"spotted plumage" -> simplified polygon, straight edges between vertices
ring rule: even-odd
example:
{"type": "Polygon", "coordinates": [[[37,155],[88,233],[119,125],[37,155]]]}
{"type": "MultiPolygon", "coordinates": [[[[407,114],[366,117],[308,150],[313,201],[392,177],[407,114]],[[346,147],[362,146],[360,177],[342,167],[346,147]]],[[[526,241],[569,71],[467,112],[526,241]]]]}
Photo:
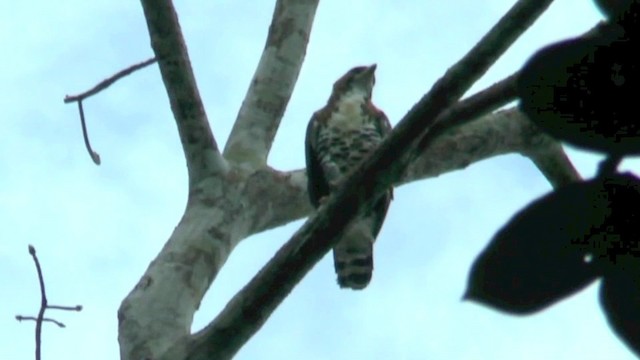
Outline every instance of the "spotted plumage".
{"type": "MultiPolygon", "coordinates": [[[[331,96],[326,106],[313,114],[308,126],[306,136],[306,157],[309,195],[311,203],[317,208],[325,198],[331,194],[360,162],[377,147],[382,140],[391,130],[391,126],[385,114],[374,106],[371,101],[372,90],[375,83],[375,74],[376,64],[368,67],[364,66],[355,67],[335,82],[331,96]]],[[[347,228],[333,250],[335,269],[339,286],[354,289],[363,289],[370,281],[373,269],[373,244],[383,223],[392,195],[392,188],[361,213],[347,228]]]]}

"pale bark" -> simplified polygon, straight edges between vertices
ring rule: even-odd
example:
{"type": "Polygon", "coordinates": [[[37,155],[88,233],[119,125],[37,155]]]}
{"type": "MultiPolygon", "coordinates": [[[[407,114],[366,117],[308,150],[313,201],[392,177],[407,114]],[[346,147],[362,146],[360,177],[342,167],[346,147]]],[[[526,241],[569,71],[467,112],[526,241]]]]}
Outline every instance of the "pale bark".
{"type": "MultiPolygon", "coordinates": [[[[132,291],[124,300],[119,311],[119,339],[122,359],[226,359],[232,357],[258,329],[304,275],[331,247],[343,229],[360,208],[390,186],[438,175],[496,155],[516,152],[531,157],[555,186],[579,178],[557,143],[542,135],[516,109],[491,114],[430,139],[428,129],[444,119],[455,120],[455,104],[460,97],[534,20],[550,4],[550,0],[520,0],[468,55],[450,69],[403,119],[381,146],[305,224],[252,281],[232,299],[220,315],[198,334],[190,334],[192,319],[204,295],[237,243],[252,234],[301,218],[312,212],[307,200],[305,171],[280,172],[265,165],[271,144],[302,64],[317,1],[300,2],[278,1],[266,47],[229,141],[223,158],[220,154],[208,124],[193,76],[175,12],[169,0],[156,1],[142,0],[151,38],[181,137],[189,172],[189,197],[184,216],[163,248],[132,291]],[[423,153],[408,166],[409,152],[425,137],[429,141],[423,153]]],[[[474,113],[464,113],[465,122],[486,113],[508,99],[504,97],[487,102],[474,113]]]]}
{"type": "MultiPolygon", "coordinates": [[[[205,293],[237,243],[249,235],[253,226],[249,220],[262,216],[273,216],[277,209],[264,210],[256,207],[244,193],[246,184],[252,177],[244,159],[228,162],[220,153],[210,128],[197,87],[176,13],[170,0],[153,1],[143,0],[142,3],[154,52],[157,59],[183,146],[189,175],[189,197],[185,214],[162,250],[151,264],[136,286],[124,300],[118,312],[121,359],[184,359],[192,319],[205,293]]],[[[259,85],[249,90],[248,99],[259,98],[272,91],[280,96],[283,108],[260,124],[264,131],[256,133],[248,130],[257,111],[266,110],[258,103],[249,101],[239,118],[240,125],[233,135],[240,144],[256,135],[263,144],[252,150],[268,151],[284,108],[291,94],[301,66],[317,2],[309,1],[303,5],[282,0],[277,5],[263,60],[256,75],[259,85]]]]}
{"type": "Polygon", "coordinates": [[[151,45],[158,63],[181,139],[189,176],[189,201],[185,214],[168,241],[129,295],[124,299],[118,312],[120,353],[122,359],[157,359],[188,338],[193,315],[210,284],[230,252],[236,239],[246,236],[242,231],[242,217],[237,217],[237,190],[229,187],[228,177],[233,175],[219,151],[211,130],[197,87],[176,13],[171,0],[143,0],[142,4],[151,40],[151,45]],[[237,225],[232,232],[229,226],[237,225]],[[226,205],[229,211],[221,211],[226,205]]]}
{"type": "Polygon", "coordinates": [[[202,179],[226,172],[226,164],[219,151],[208,121],[191,66],[186,46],[174,7],[171,0],[143,0],[142,4],[150,36],[151,46],[154,51],[178,129],[188,169],[190,187],[202,179]]]}
{"type": "Polygon", "coordinates": [[[247,169],[255,170],[265,166],[267,158],[281,120],[292,94],[303,63],[316,9],[319,0],[279,0],[276,4],[272,21],[262,55],[224,150],[224,157],[247,169]]]}

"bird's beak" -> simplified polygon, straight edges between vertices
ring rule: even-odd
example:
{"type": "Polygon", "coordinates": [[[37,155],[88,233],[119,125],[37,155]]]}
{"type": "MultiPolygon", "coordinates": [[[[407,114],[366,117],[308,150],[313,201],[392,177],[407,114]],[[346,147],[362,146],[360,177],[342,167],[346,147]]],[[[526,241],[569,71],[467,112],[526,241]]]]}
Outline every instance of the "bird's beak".
{"type": "Polygon", "coordinates": [[[371,64],[373,65],[369,66],[365,72],[368,75],[370,75],[374,73],[377,67],[377,64],[371,64]]]}
{"type": "Polygon", "coordinates": [[[362,80],[359,80],[367,83],[376,75],[374,75],[377,65],[378,64],[373,64],[367,68],[357,76],[357,77],[362,80]]]}
{"type": "Polygon", "coordinates": [[[373,86],[375,82],[375,70],[378,65],[374,64],[367,67],[362,71],[356,74],[353,78],[351,82],[351,86],[355,86],[363,89],[367,89],[370,91],[373,86]]]}

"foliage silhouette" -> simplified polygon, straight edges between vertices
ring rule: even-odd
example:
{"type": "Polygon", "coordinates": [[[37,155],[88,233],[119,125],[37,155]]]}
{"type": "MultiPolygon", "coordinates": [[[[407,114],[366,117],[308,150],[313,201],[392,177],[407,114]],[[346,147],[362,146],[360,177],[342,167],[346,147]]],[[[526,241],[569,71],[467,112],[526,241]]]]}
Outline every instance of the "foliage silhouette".
{"type": "Polygon", "coordinates": [[[640,125],[637,121],[638,112],[634,102],[638,92],[639,58],[633,51],[638,42],[637,27],[640,4],[639,0],[603,1],[595,1],[610,20],[584,36],[556,43],[537,52],[523,67],[517,84],[521,110],[544,131],[560,140],[590,150],[600,151],[608,154],[595,179],[563,186],[533,202],[515,215],[495,236],[475,261],[470,272],[465,298],[509,313],[528,314],[541,310],[583,288],[597,278],[601,278],[600,302],[611,328],[636,355],[640,357],[640,229],[640,179],[630,173],[619,174],[617,167],[623,156],[640,154],[640,125]]]}
{"type": "Polygon", "coordinates": [[[556,43],[539,51],[523,67],[518,83],[518,89],[521,99],[520,108],[533,121],[549,134],[559,139],[588,150],[600,151],[611,154],[640,154],[640,126],[637,122],[636,98],[638,91],[639,70],[637,65],[639,58],[635,51],[635,42],[629,40],[616,24],[603,24],[589,35],[556,43]]]}
{"type": "Polygon", "coordinates": [[[588,285],[597,277],[598,273],[592,261],[588,261],[592,255],[589,239],[594,233],[594,227],[602,227],[607,217],[608,207],[607,197],[597,190],[602,188],[602,184],[599,180],[581,183],[571,184],[556,191],[552,192],[532,203],[518,213],[498,232],[476,260],[473,265],[465,298],[470,299],[509,313],[526,314],[540,310],[563,298],[572,294],[588,285]]]}

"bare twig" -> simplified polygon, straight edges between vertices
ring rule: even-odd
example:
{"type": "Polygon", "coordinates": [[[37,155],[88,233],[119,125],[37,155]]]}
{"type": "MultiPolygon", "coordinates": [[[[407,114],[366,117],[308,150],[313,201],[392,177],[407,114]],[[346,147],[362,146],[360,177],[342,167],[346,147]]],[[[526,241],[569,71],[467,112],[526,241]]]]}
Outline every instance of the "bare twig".
{"type": "Polygon", "coordinates": [[[19,321],[26,320],[31,320],[36,321],[36,331],[35,338],[36,344],[35,348],[36,360],[41,360],[41,344],[42,322],[51,322],[63,328],[66,326],[62,323],[53,319],[44,317],[45,309],[54,309],[74,311],[82,311],[82,305],[77,305],[73,307],[61,306],[54,305],[49,307],[47,299],[42,271],[36,252],[35,247],[28,245],[29,252],[33,259],[36,266],[39,281],[41,296],[41,304],[37,318],[36,317],[17,315],[15,319],[19,321]]]}
{"type": "Polygon", "coordinates": [[[36,345],[36,360],[41,360],[41,335],[42,323],[46,309],[47,305],[47,301],[44,281],[40,264],[36,254],[35,246],[29,245],[29,252],[33,259],[36,266],[39,282],[41,294],[41,304],[39,312],[37,317],[36,324],[36,333],[35,337],[36,345]]]}
{"type": "Polygon", "coordinates": [[[91,157],[93,162],[97,165],[100,165],[101,162],[100,155],[92,149],[89,141],[88,134],[84,112],[82,104],[82,100],[77,100],[81,121],[83,136],[86,148],[91,157]]]}
{"type": "Polygon", "coordinates": [[[304,59],[316,10],[319,0],[277,0],[264,50],[224,150],[224,157],[253,170],[266,165],[267,158],[282,117],[292,94],[304,59]]]}
{"type": "Polygon", "coordinates": [[[157,62],[154,57],[143,62],[136,64],[125,69],[102,81],[91,89],[78,95],[66,95],[64,99],[64,103],[78,102],[78,104],[84,141],[88,152],[96,165],[100,165],[101,162],[99,154],[93,150],[90,144],[87,131],[86,122],[82,105],[82,101],[87,98],[98,93],[111,85],[121,78],[130,74],[151,64],[157,62]]]}
{"type": "Polygon", "coordinates": [[[231,358],[250,337],[260,328],[275,309],[303,277],[332,247],[346,226],[367,202],[375,200],[377,196],[398,180],[406,168],[395,161],[406,155],[416,140],[431,127],[439,114],[458,100],[461,96],[544,10],[550,4],[551,0],[520,0],[509,11],[469,53],[449,70],[405,117],[381,145],[346,181],[341,187],[315,215],[311,217],[242,290],[237,293],[215,320],[193,337],[188,359],[197,360],[210,358],[225,359],[231,358]]]}
{"type": "Polygon", "coordinates": [[[108,78],[102,81],[89,90],[80,94],[76,95],[66,95],[63,102],[68,103],[77,101],[81,101],[91,96],[96,94],[105,89],[114,83],[118,80],[124,77],[129,75],[134,72],[150,65],[157,61],[155,57],[154,57],[134,65],[122,70],[108,78]]]}
{"type": "Polygon", "coordinates": [[[178,129],[187,165],[190,189],[205,178],[218,175],[227,171],[226,163],[219,152],[218,147],[211,130],[203,104],[199,93],[178,19],[171,0],[142,0],[142,5],[151,40],[151,45],[156,57],[178,129]]]}
{"type": "Polygon", "coordinates": [[[48,305],[47,308],[50,309],[62,310],[69,311],[80,311],[84,308],[80,305],[72,306],[66,306],[52,305],[48,305]]]}
{"type": "MultiPolygon", "coordinates": [[[[64,328],[66,327],[63,323],[58,321],[54,319],[48,318],[44,318],[43,317],[42,322],[51,322],[57,325],[62,328],[64,328]]],[[[35,317],[28,317],[17,315],[16,318],[19,321],[28,320],[37,321],[39,320],[35,317]]]]}

